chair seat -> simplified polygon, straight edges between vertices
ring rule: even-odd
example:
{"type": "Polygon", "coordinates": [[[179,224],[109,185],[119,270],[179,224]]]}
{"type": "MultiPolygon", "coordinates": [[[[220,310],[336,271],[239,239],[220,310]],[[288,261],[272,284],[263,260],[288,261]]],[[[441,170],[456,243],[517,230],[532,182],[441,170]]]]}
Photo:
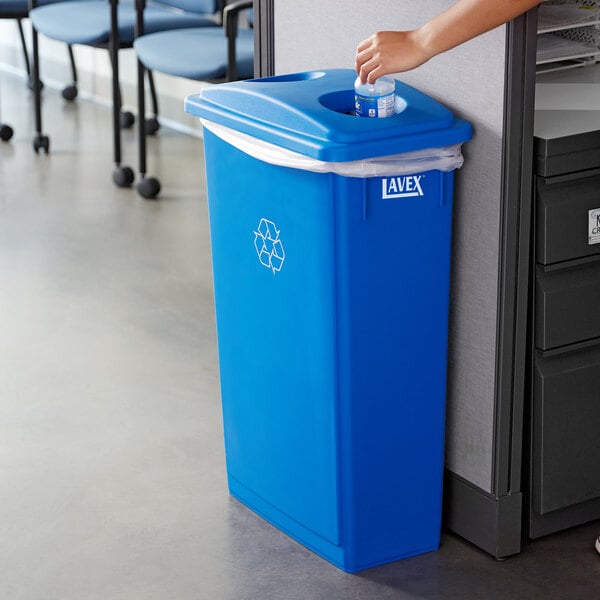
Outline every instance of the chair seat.
{"type": "MultiPolygon", "coordinates": [[[[187,79],[206,81],[217,80],[225,78],[227,66],[227,39],[222,28],[216,29],[200,29],[196,28],[161,32],[150,35],[146,35],[134,41],[134,47],[141,62],[148,69],[187,79]]],[[[254,47],[253,29],[239,29],[237,39],[237,74],[240,79],[253,77],[254,61],[253,57],[254,47]]]]}
{"type": "MultiPolygon", "coordinates": [[[[24,18],[28,16],[29,11],[28,0],[0,0],[0,18],[24,18]]],[[[43,6],[49,4],[55,3],[60,0],[38,0],[38,6],[43,6]]]]}
{"type": "Polygon", "coordinates": [[[28,0],[0,0],[0,18],[25,18],[28,13],[28,0]]]}
{"type": "MultiPolygon", "coordinates": [[[[31,21],[36,30],[50,38],[71,44],[106,45],[110,37],[110,6],[107,0],[86,0],[85,2],[67,1],[30,10],[31,21]]],[[[170,29],[197,27],[208,27],[218,25],[215,16],[179,12],[149,5],[144,12],[145,34],[170,29]]],[[[136,17],[135,3],[120,1],[118,7],[118,16],[119,32],[121,44],[125,45],[133,43],[136,17]]]]}

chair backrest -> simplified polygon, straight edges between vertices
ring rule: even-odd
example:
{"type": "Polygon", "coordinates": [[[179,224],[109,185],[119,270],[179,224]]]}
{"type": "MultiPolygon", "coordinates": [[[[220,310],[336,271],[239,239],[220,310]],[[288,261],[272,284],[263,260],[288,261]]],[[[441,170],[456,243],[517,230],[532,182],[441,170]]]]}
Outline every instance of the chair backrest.
{"type": "Polygon", "coordinates": [[[169,6],[189,12],[204,14],[215,14],[219,8],[221,3],[220,0],[155,0],[156,3],[169,6]]]}

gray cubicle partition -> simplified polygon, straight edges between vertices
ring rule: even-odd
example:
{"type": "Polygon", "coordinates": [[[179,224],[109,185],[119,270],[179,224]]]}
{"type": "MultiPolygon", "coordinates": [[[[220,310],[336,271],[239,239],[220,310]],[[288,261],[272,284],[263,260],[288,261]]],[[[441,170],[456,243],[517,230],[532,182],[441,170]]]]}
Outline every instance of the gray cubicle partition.
{"type": "MultiPolygon", "coordinates": [[[[530,14],[434,59],[417,70],[400,75],[400,79],[432,95],[474,124],[475,137],[465,150],[465,165],[457,175],[451,300],[446,462],[446,525],[498,558],[521,551],[521,474],[529,248],[533,96],[535,60],[535,41],[530,14]]],[[[301,11],[293,0],[258,0],[255,9],[261,54],[256,63],[261,75],[352,65],[357,42],[378,30],[413,29],[454,3],[448,0],[417,3],[407,0],[380,0],[377,11],[367,11],[359,0],[327,2],[304,0],[301,11]]]]}

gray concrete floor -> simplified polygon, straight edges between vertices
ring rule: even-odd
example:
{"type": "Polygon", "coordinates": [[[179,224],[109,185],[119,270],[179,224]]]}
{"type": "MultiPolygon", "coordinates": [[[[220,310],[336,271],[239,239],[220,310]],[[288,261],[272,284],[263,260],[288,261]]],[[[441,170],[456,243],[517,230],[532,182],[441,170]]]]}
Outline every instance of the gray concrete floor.
{"type": "MultiPolygon", "coordinates": [[[[33,154],[31,97],[23,82],[2,74],[1,114],[17,130],[11,143],[0,143],[0,600],[140,600],[525,599],[590,599],[600,597],[600,558],[592,547],[600,525],[595,523],[525,544],[522,554],[500,563],[451,533],[444,533],[441,550],[354,575],[344,574],[294,542],[228,497],[225,478],[201,141],[164,129],[150,144],[150,171],[161,178],[164,191],[159,202],[142,201],[133,190],[117,190],[111,183],[110,111],[87,102],[64,103],[56,90],[45,90],[45,130],[51,137],[51,156],[33,154]]],[[[124,133],[125,163],[135,165],[135,133],[124,133]]]]}

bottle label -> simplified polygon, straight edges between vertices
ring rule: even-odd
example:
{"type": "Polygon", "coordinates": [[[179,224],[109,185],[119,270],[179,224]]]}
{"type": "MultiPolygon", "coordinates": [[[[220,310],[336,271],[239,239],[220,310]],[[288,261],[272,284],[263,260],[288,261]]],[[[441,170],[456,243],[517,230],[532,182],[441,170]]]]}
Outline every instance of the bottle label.
{"type": "Polygon", "coordinates": [[[355,94],[355,108],[357,116],[366,117],[385,117],[392,116],[394,112],[395,93],[391,91],[391,93],[379,96],[366,96],[359,94],[355,94]]]}

